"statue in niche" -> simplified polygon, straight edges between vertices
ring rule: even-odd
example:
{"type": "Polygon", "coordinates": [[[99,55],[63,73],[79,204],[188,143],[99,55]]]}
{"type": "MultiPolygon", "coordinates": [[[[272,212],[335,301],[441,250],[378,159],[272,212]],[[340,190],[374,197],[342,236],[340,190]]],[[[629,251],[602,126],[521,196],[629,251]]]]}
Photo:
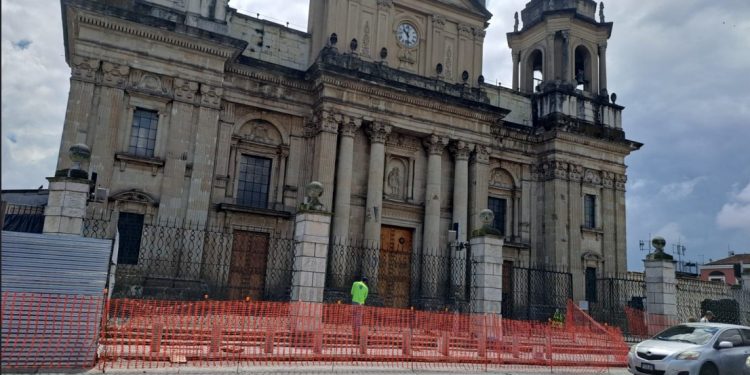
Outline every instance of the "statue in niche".
{"type": "Polygon", "coordinates": [[[401,193],[401,184],[400,169],[397,167],[393,167],[389,173],[387,180],[388,186],[390,190],[390,195],[394,197],[400,197],[401,193]]]}

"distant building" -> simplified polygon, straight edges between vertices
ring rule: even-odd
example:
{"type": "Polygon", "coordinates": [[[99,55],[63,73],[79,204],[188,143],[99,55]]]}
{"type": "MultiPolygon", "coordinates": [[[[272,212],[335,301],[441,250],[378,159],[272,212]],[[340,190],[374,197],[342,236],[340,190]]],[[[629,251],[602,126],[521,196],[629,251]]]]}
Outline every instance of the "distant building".
{"type": "Polygon", "coordinates": [[[730,256],[726,258],[710,262],[700,267],[700,276],[701,280],[707,281],[724,282],[730,285],[738,285],[742,279],[750,280],[750,253],[738,254],[734,254],[730,252],[730,256]]]}

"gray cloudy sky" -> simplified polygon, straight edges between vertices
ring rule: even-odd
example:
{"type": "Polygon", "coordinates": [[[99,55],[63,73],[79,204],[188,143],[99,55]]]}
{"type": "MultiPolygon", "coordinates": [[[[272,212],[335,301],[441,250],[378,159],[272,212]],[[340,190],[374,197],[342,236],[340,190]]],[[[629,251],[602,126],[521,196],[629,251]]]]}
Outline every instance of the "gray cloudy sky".
{"type": "MultiPolygon", "coordinates": [[[[641,269],[643,254],[638,249],[638,241],[657,234],[666,237],[669,247],[680,240],[687,248],[688,257],[698,261],[725,257],[728,249],[750,253],[750,0],[662,0],[656,1],[618,0],[605,3],[605,20],[615,22],[608,49],[609,90],[618,94],[618,103],[626,106],[623,117],[627,137],[646,145],[627,159],[629,180],[627,197],[629,265],[633,269],[641,269]]],[[[2,0],[2,189],[47,187],[46,177],[54,173],[69,87],[69,68],[65,65],[59,1],[51,0],[2,0]]],[[[504,34],[512,29],[513,12],[522,9],[527,0],[487,0],[493,14],[485,41],[484,74],[488,81],[508,86],[511,75],[511,60],[504,34]]],[[[245,12],[305,30],[307,21],[307,0],[231,0],[230,5],[245,12]]]]}

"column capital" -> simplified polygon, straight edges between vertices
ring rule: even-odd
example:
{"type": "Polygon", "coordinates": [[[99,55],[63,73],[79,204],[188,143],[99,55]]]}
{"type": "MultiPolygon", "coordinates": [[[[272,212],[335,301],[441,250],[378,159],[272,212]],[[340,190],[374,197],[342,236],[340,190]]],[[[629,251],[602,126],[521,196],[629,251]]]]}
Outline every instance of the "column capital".
{"type": "Polygon", "coordinates": [[[459,140],[460,141],[455,141],[451,143],[450,147],[450,151],[454,154],[456,160],[468,160],[475,146],[472,144],[464,142],[459,140]]]}
{"type": "Polygon", "coordinates": [[[580,182],[582,181],[583,173],[583,166],[571,163],[570,165],[569,163],[569,170],[568,175],[570,180],[576,182],[580,182]]]}
{"type": "Polygon", "coordinates": [[[614,188],[615,173],[606,171],[602,171],[602,183],[605,188],[614,188]]]}
{"type": "Polygon", "coordinates": [[[488,146],[484,145],[476,145],[473,156],[473,161],[479,163],[487,164],[489,163],[490,151],[488,146]]]}
{"type": "Polygon", "coordinates": [[[445,148],[448,143],[448,138],[436,135],[437,134],[433,134],[423,139],[423,145],[427,150],[429,154],[438,155],[442,154],[445,148]]]}
{"type": "Polygon", "coordinates": [[[367,130],[371,143],[385,143],[387,139],[389,134],[391,133],[392,127],[386,123],[381,121],[371,122],[367,130]]]}
{"type": "Polygon", "coordinates": [[[616,190],[625,191],[626,184],[627,180],[627,175],[623,174],[616,174],[615,177],[615,188],[616,190]]]}
{"type": "Polygon", "coordinates": [[[74,56],[71,63],[71,71],[72,78],[92,82],[96,82],[96,74],[99,69],[101,61],[97,59],[91,59],[85,58],[78,56],[74,56]]]}
{"type": "Polygon", "coordinates": [[[351,116],[344,116],[343,121],[339,127],[339,133],[343,136],[350,137],[354,137],[356,131],[361,125],[362,120],[360,118],[356,118],[351,116]]]}
{"type": "Polygon", "coordinates": [[[316,112],[314,119],[315,125],[318,132],[338,133],[339,124],[342,119],[342,115],[332,110],[324,109],[316,112]]]}
{"type": "Polygon", "coordinates": [[[598,47],[600,51],[605,51],[607,47],[607,42],[605,41],[598,44],[598,47]]]}

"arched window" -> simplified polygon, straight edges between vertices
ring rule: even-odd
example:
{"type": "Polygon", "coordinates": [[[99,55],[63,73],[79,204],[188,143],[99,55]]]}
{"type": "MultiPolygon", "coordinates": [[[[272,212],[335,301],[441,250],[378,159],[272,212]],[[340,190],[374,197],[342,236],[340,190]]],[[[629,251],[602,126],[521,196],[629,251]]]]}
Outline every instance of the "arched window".
{"type": "Polygon", "coordinates": [[[575,50],[574,78],[578,89],[585,91],[591,92],[592,84],[592,60],[590,52],[586,47],[579,45],[575,50]]]}
{"type": "Polygon", "coordinates": [[[726,278],[724,273],[720,271],[713,271],[709,273],[708,280],[714,282],[725,282],[726,278]]]}
{"type": "Polygon", "coordinates": [[[544,81],[543,58],[543,53],[537,49],[530,54],[527,59],[527,71],[528,76],[526,81],[527,85],[527,89],[530,91],[534,91],[538,85],[544,81]]]}

